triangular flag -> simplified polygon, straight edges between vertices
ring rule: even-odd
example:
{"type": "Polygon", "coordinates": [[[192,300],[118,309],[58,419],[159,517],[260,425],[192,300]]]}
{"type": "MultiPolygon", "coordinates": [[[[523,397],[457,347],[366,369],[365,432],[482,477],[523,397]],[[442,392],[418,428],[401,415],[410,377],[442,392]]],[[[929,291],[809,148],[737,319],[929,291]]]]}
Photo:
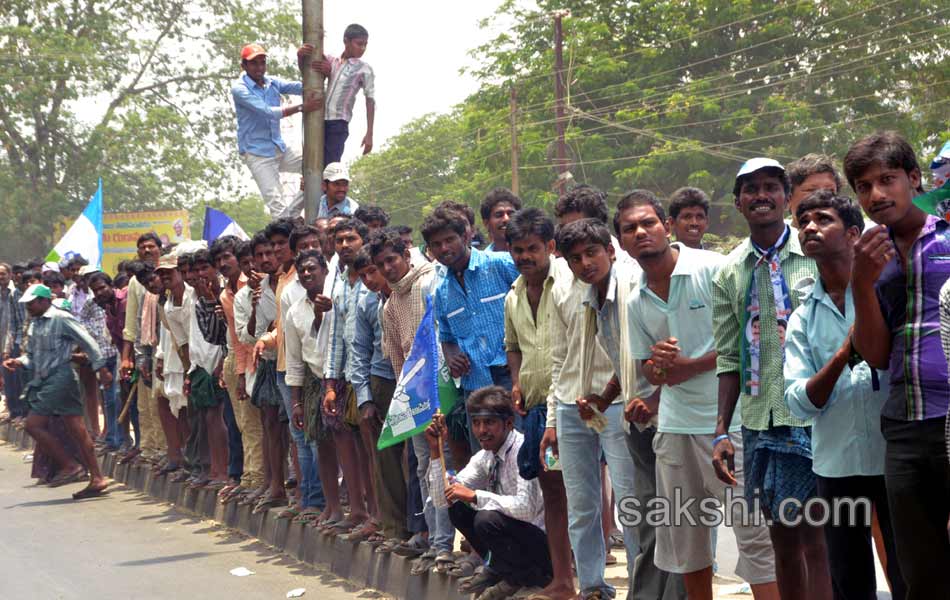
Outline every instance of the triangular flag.
{"type": "Polygon", "coordinates": [[[249,240],[250,236],[230,217],[225,213],[206,206],[203,233],[202,237],[210,244],[219,237],[227,235],[233,235],[242,240],[249,240]]]}
{"type": "Polygon", "coordinates": [[[59,262],[80,255],[92,266],[101,269],[102,254],[103,212],[102,181],[100,177],[97,190],[91,198],[86,208],[69,229],[57,242],[45,259],[49,262],[59,262]]]}
{"type": "Polygon", "coordinates": [[[458,399],[458,392],[443,360],[437,339],[431,297],[426,297],[426,311],[417,330],[409,355],[403,366],[377,446],[381,449],[391,446],[422,432],[428,425],[439,408],[443,414],[449,414],[458,399]]]}

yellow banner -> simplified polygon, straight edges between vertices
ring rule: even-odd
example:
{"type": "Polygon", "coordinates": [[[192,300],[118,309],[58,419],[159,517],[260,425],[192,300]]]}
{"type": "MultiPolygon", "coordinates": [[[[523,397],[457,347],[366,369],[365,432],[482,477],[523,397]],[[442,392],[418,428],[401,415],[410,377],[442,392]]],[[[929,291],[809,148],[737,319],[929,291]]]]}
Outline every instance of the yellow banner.
{"type": "Polygon", "coordinates": [[[190,239],[189,216],[187,209],[170,211],[107,213],[103,214],[103,251],[102,268],[105,273],[114,274],[119,263],[124,260],[136,258],[136,241],[143,233],[154,232],[162,239],[163,247],[190,239]]]}

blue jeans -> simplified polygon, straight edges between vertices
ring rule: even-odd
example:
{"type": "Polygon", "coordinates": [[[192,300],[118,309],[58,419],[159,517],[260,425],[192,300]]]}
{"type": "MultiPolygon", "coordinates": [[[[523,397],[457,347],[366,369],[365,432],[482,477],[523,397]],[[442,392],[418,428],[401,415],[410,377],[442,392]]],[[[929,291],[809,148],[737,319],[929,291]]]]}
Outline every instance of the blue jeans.
{"type": "MultiPolygon", "coordinates": [[[[431,547],[438,551],[452,551],[454,543],[455,529],[451,521],[447,508],[436,508],[429,496],[428,481],[428,472],[430,460],[429,446],[423,433],[411,437],[413,449],[416,455],[417,463],[417,473],[421,496],[424,503],[424,515],[430,534],[429,542],[431,547]]],[[[444,448],[443,457],[448,456],[444,448]]]]}
{"type": "MultiPolygon", "coordinates": [[[[613,403],[604,413],[608,421],[608,427],[599,434],[584,424],[579,415],[576,405],[559,403],[557,407],[557,431],[559,455],[568,502],[568,531],[575,558],[579,583],[582,593],[588,593],[599,589],[612,598],[616,593],[615,588],[607,583],[604,576],[606,553],[601,517],[602,504],[601,453],[606,459],[614,493],[618,503],[624,498],[634,496],[634,465],[628,449],[622,424],[623,404],[613,403]]],[[[639,549],[633,529],[622,526],[627,559],[629,579],[639,549]]]]}
{"type": "Polygon", "coordinates": [[[102,390],[103,402],[107,433],[106,440],[106,445],[109,450],[114,450],[120,447],[123,440],[118,423],[119,408],[117,398],[118,388],[117,357],[113,357],[107,360],[105,366],[108,367],[113,376],[112,384],[106,389],[102,390]]]}
{"type": "Polygon", "coordinates": [[[408,531],[413,534],[423,532],[428,532],[428,528],[424,515],[424,503],[421,494],[418,472],[418,461],[414,449],[410,447],[407,453],[408,479],[407,484],[407,521],[406,526],[408,531]]]}
{"type": "MultiPolygon", "coordinates": [[[[296,447],[301,481],[297,482],[300,487],[301,508],[317,508],[322,509],[326,504],[317,466],[317,451],[316,444],[307,443],[303,430],[297,430],[290,419],[289,428],[292,439],[296,447]]],[[[289,418],[292,414],[292,406],[290,390],[286,384],[284,372],[277,371],[277,381],[285,411],[289,418]]]]}
{"type": "Polygon", "coordinates": [[[223,415],[227,430],[229,455],[228,462],[228,476],[233,479],[239,481],[243,475],[244,451],[241,433],[236,421],[232,403],[228,394],[223,401],[224,407],[223,415]]]}

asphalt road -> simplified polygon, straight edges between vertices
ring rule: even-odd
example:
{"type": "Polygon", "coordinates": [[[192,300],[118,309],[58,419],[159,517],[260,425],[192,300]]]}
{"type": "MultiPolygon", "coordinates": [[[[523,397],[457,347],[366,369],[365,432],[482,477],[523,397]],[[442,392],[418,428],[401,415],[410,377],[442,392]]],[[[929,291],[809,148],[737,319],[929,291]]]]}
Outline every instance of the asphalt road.
{"type": "Polygon", "coordinates": [[[7,599],[172,599],[196,597],[204,599],[283,599],[290,590],[306,588],[304,599],[341,600],[379,597],[375,593],[356,589],[335,577],[290,559],[251,539],[232,533],[209,522],[185,516],[166,505],[119,486],[105,496],[80,502],[73,501],[70,495],[85,483],[53,489],[34,485],[29,476],[30,465],[23,462],[24,453],[15,451],[9,444],[0,447],[0,582],[0,597],[7,599]],[[255,574],[239,578],[229,573],[238,566],[251,570],[255,574]]]}

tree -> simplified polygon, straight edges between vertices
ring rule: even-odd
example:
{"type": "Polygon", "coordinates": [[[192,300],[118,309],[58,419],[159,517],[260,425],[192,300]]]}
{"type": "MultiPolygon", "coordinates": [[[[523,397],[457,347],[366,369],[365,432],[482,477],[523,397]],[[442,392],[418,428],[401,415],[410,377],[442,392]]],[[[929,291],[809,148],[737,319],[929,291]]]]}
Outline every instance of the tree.
{"type": "Polygon", "coordinates": [[[6,75],[0,85],[0,183],[5,194],[0,215],[0,253],[7,258],[44,254],[49,246],[50,223],[61,217],[80,213],[99,175],[104,179],[106,211],[188,207],[200,201],[235,195],[231,182],[237,158],[229,85],[240,73],[239,52],[243,43],[260,42],[275,50],[270,67],[273,72],[279,62],[293,66],[291,46],[299,36],[298,4],[279,0],[247,6],[235,0],[158,0],[151,2],[80,0],[9,0],[0,16],[0,58],[6,75]],[[286,61],[274,60],[285,53],[286,61]]]}
{"type": "Polygon", "coordinates": [[[731,197],[733,178],[742,161],[761,154],[786,162],[815,150],[841,157],[859,135],[886,127],[902,132],[926,156],[950,135],[950,57],[945,50],[950,31],[950,9],[919,0],[827,0],[774,2],[770,0],[646,0],[635,3],[619,0],[538,0],[538,10],[526,10],[509,0],[484,22],[514,22],[508,30],[471,53],[482,61],[472,72],[483,82],[479,90],[445,116],[455,125],[430,117],[441,129],[460,128],[457,138],[447,139],[418,122],[413,140],[434,140],[423,147],[399,136],[373,158],[373,171],[362,171],[363,158],[354,169],[369,178],[359,186],[369,188],[397,167],[396,157],[411,153],[425,156],[444,147],[461,149],[448,172],[416,179],[414,185],[430,194],[429,204],[449,196],[475,205],[489,188],[510,181],[508,139],[508,87],[516,84],[520,103],[519,128],[522,197],[531,205],[548,206],[555,200],[553,73],[551,10],[568,7],[572,16],[564,20],[569,112],[567,139],[574,178],[616,194],[641,186],[665,196],[684,184],[702,187],[713,199],[712,232],[727,234],[740,232],[731,197]]]}

